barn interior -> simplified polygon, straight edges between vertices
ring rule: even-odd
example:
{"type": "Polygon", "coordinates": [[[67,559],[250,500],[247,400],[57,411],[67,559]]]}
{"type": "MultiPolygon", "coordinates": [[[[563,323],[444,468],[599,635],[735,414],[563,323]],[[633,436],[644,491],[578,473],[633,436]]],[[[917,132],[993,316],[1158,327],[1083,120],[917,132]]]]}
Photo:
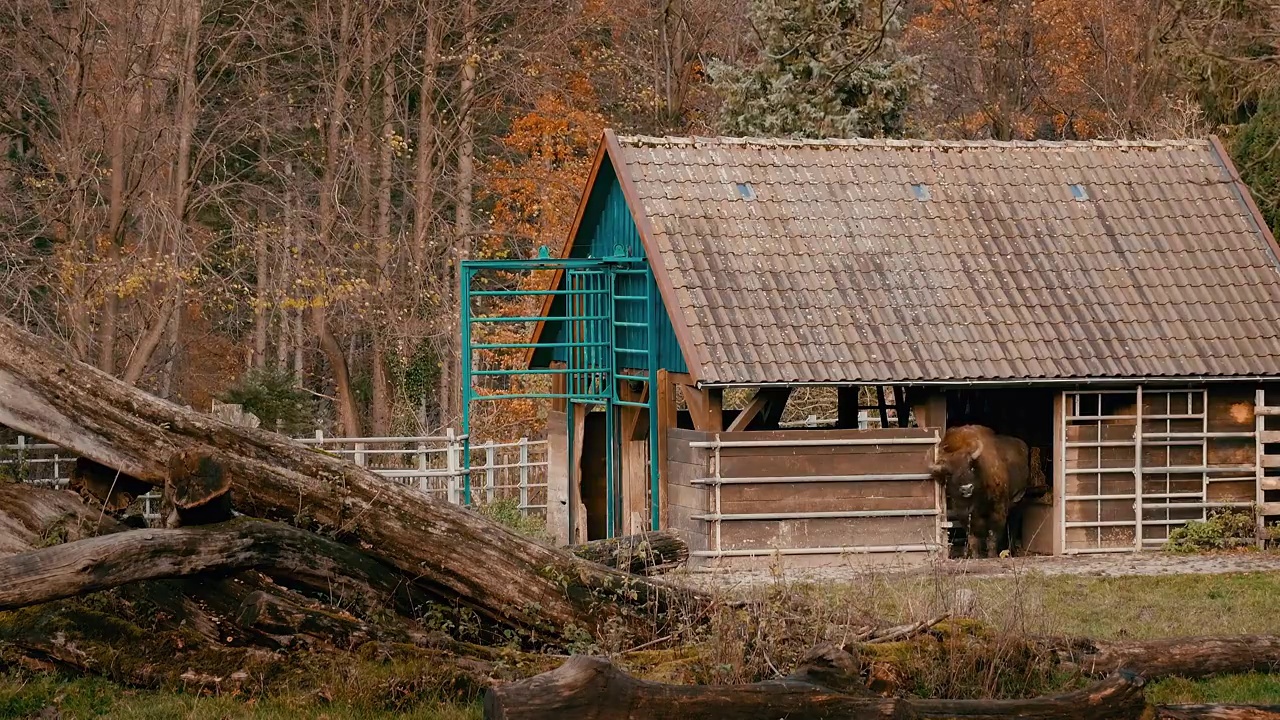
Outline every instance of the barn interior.
{"type": "MultiPolygon", "coordinates": [[[[769,404],[739,429],[758,433],[783,429],[797,432],[830,430],[935,427],[944,432],[947,427],[977,423],[991,428],[994,432],[1019,438],[1028,444],[1031,462],[1031,485],[1051,486],[1053,476],[1054,400],[1057,391],[1049,388],[1013,387],[938,389],[922,387],[848,385],[769,390],[784,395],[783,401],[769,404]],[[932,416],[925,417],[928,408],[932,399],[932,416]]],[[[582,503],[586,513],[586,538],[592,540],[606,537],[606,481],[607,443],[603,410],[595,410],[585,418],[582,453],[578,473],[582,503]]],[[[1029,516],[1038,524],[1046,523],[1051,496],[1021,504],[1010,516],[1008,530],[999,547],[1014,554],[1051,552],[1047,525],[1040,540],[1033,528],[1028,530],[1025,507],[1035,506],[1029,516]]],[[[734,427],[739,415],[749,409],[756,390],[744,388],[723,391],[722,428],[734,427]]],[[[949,556],[962,556],[965,550],[965,517],[949,516],[949,556]]],[[[675,428],[694,431],[696,422],[681,392],[677,391],[675,428]]]]}
{"type": "MultiPolygon", "coordinates": [[[[1053,473],[1054,413],[1054,398],[1057,393],[1053,389],[1036,387],[994,387],[979,389],[969,388],[946,390],[946,428],[974,424],[989,427],[997,434],[1015,437],[1027,443],[1031,463],[1029,486],[1048,486],[1050,493],[1041,493],[1020,503],[1010,512],[1006,535],[998,540],[1000,550],[1009,550],[1012,555],[1050,553],[1052,548],[1047,542],[1036,542],[1039,528],[1027,527],[1032,523],[1041,524],[1047,517],[1047,504],[1051,499],[1053,473]]],[[[965,518],[950,514],[950,550],[952,556],[962,556],[966,548],[965,518]]]]}

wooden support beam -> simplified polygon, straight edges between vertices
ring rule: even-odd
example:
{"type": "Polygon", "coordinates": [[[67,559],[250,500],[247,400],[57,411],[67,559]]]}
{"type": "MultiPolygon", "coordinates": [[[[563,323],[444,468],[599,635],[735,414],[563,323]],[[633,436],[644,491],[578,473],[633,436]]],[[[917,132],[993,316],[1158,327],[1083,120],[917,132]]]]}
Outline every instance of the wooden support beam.
{"type": "Polygon", "coordinates": [[[924,389],[912,393],[911,404],[917,423],[921,427],[941,430],[945,428],[947,419],[946,396],[940,392],[924,389]]]}
{"type": "Polygon", "coordinates": [[[763,388],[758,390],[746,407],[742,409],[726,429],[727,432],[745,431],[758,416],[763,416],[766,425],[776,424],[776,420],[770,421],[772,417],[779,417],[792,388],[763,388]]]}
{"type": "Polygon", "coordinates": [[[859,411],[859,386],[838,386],[837,391],[837,429],[854,429],[859,427],[858,415],[859,411]]]}
{"type": "MultiPolygon", "coordinates": [[[[647,437],[649,426],[647,413],[646,409],[627,406],[620,406],[620,426],[622,430],[621,437],[625,440],[641,440],[647,437]]],[[[650,390],[646,381],[638,392],[632,389],[628,381],[620,381],[619,388],[619,399],[630,402],[647,402],[650,390]]]]}
{"type": "Polygon", "coordinates": [[[668,431],[677,426],[677,405],[675,395],[675,387],[670,378],[670,374],[665,370],[659,370],[657,378],[657,410],[658,414],[657,431],[659,475],[659,521],[661,529],[668,527],[667,485],[669,476],[668,459],[668,431]]]}
{"type": "MultiPolygon", "coordinates": [[[[552,394],[561,395],[567,394],[568,388],[568,375],[563,373],[556,373],[551,376],[551,390],[552,394]]],[[[568,402],[567,398],[558,397],[551,400],[551,410],[561,412],[566,412],[568,402]]],[[[566,364],[562,362],[557,361],[550,363],[551,367],[557,369],[566,369],[566,364]]]]}
{"type": "Polygon", "coordinates": [[[906,386],[896,386],[892,388],[895,401],[895,406],[899,428],[906,428],[910,427],[911,412],[911,407],[908,400],[908,394],[906,386]]]}
{"type": "Polygon", "coordinates": [[[773,402],[769,403],[762,413],[761,422],[757,425],[763,430],[778,430],[780,423],[793,388],[786,387],[775,389],[776,397],[773,402]]]}
{"type": "MultiPolygon", "coordinates": [[[[617,406],[620,444],[619,448],[620,488],[622,504],[621,513],[621,525],[623,534],[638,534],[648,529],[648,509],[646,499],[649,481],[646,470],[647,446],[643,441],[649,430],[647,409],[625,405],[617,406]]],[[[648,392],[647,383],[639,389],[633,388],[630,381],[618,381],[618,395],[621,400],[632,402],[643,402],[648,392]]]]}
{"type": "Polygon", "coordinates": [[[695,428],[700,431],[714,433],[723,431],[723,391],[719,388],[701,388],[691,385],[686,385],[682,388],[695,428]]]}
{"type": "Polygon", "coordinates": [[[570,481],[569,499],[571,510],[570,531],[570,544],[579,544],[587,541],[587,514],[582,495],[582,462],[585,443],[585,428],[588,406],[577,403],[570,403],[570,414],[569,421],[572,426],[572,443],[569,449],[570,463],[570,481]]]}
{"type": "Polygon", "coordinates": [[[876,386],[877,407],[880,418],[880,424],[881,428],[886,428],[890,427],[888,416],[888,407],[884,389],[884,385],[876,386]]]}

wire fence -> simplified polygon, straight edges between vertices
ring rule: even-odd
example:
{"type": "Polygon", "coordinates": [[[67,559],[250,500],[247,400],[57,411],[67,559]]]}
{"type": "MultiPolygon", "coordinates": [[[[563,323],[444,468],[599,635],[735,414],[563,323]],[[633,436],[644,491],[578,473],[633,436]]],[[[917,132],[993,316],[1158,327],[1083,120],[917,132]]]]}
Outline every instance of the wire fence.
{"type": "MultiPolygon", "coordinates": [[[[524,438],[506,442],[473,442],[467,447],[466,438],[451,431],[442,436],[352,438],[331,438],[318,431],[314,437],[294,438],[297,442],[322,452],[349,460],[399,484],[410,486],[433,497],[453,503],[461,503],[465,485],[464,479],[469,475],[473,504],[485,504],[513,500],[523,515],[545,517],[547,501],[547,441],[524,438]],[[470,456],[470,466],[463,461],[466,451],[470,456]]],[[[17,436],[15,442],[0,445],[0,476],[11,480],[62,489],[69,485],[77,457],[55,445],[17,436]]],[[[160,518],[161,496],[157,490],[140,497],[142,515],[152,523],[160,518]]]]}

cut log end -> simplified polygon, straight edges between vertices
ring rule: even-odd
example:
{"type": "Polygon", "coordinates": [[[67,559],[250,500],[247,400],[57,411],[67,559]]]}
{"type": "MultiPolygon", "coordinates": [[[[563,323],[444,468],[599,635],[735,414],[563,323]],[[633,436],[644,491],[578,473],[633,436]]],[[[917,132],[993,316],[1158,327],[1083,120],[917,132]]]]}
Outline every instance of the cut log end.
{"type": "Polygon", "coordinates": [[[202,449],[190,448],[173,454],[168,461],[168,473],[167,496],[175,511],[177,524],[189,526],[222,522],[232,517],[231,496],[232,478],[225,461],[212,452],[202,449]]]}

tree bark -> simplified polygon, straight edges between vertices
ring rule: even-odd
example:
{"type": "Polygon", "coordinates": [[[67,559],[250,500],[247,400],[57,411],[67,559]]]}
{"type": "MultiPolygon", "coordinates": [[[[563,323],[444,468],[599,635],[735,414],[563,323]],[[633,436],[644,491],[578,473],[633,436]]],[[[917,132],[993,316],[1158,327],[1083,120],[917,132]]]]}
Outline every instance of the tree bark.
{"type": "Polygon", "coordinates": [[[1260,706],[1234,705],[1161,705],[1156,707],[1155,717],[1159,720],[1280,720],[1280,705],[1260,706]]]}
{"type": "Polygon", "coordinates": [[[568,717],[591,720],[672,719],[711,717],[732,720],[772,720],[783,716],[791,720],[827,718],[955,718],[997,720],[1016,718],[1055,720],[1138,720],[1146,708],[1142,677],[1127,672],[1114,674],[1084,690],[1023,700],[930,700],[869,698],[837,691],[811,681],[816,675],[804,670],[788,679],[737,686],[695,686],[673,685],[637,680],[600,657],[575,656],[559,668],[525,680],[489,689],[484,704],[486,720],[539,720],[568,717]]]}
{"type": "Polygon", "coordinates": [[[903,700],[857,697],[796,680],[773,681],[739,686],[688,686],[663,684],[635,679],[600,657],[574,656],[557,669],[525,680],[489,689],[484,700],[485,720],[557,720],[570,717],[585,720],[628,720],[639,717],[648,720],[685,720],[689,718],[716,718],[720,720],[760,720],[822,718],[872,719],[877,718],[905,719],[914,717],[903,700]]]}
{"type": "Polygon", "coordinates": [[[86,505],[72,492],[0,482],[0,556],[15,554],[56,541],[73,541],[95,536],[104,532],[115,532],[126,528],[111,516],[105,516],[99,511],[86,505]]]}
{"type": "Polygon", "coordinates": [[[653,575],[675,568],[688,559],[688,544],[673,530],[663,530],[646,532],[634,535],[588,542],[571,548],[571,552],[581,558],[610,567],[637,574],[653,575]]]}
{"type": "Polygon", "coordinates": [[[462,394],[460,390],[462,354],[466,351],[459,346],[455,336],[463,317],[457,285],[461,276],[461,263],[468,259],[472,242],[473,184],[475,180],[475,141],[474,132],[475,86],[478,75],[479,52],[477,33],[476,0],[462,0],[463,63],[459,73],[457,169],[454,230],[448,258],[445,289],[441,294],[446,300],[446,312],[443,316],[447,323],[441,334],[443,353],[439,386],[439,397],[442,424],[450,425],[459,419],[462,394]]]}
{"type": "MultiPolygon", "coordinates": [[[[335,202],[338,192],[339,161],[342,151],[342,129],[346,121],[347,86],[354,61],[350,55],[352,36],[352,2],[342,0],[339,30],[337,63],[329,106],[324,147],[325,157],[320,185],[319,208],[319,241],[322,251],[330,249],[335,241],[338,214],[335,202]]],[[[357,437],[361,435],[357,410],[345,353],[328,323],[327,307],[319,303],[311,312],[313,329],[333,375],[338,402],[339,422],[346,437],[357,437]]]]}
{"type": "Polygon", "coordinates": [[[1172,676],[1195,678],[1218,674],[1235,674],[1253,672],[1274,672],[1280,665],[1280,636],[1230,636],[1226,637],[1189,637],[1142,641],[1109,642],[1085,640],[1051,641],[1062,660],[1075,665],[1084,673],[1096,677],[1107,675],[1123,668],[1133,671],[1149,679],[1172,676]]]}
{"type": "Polygon", "coordinates": [[[558,642],[584,629],[596,635],[613,616],[638,635],[664,631],[663,623],[671,610],[705,598],[694,591],[602,567],[524,537],[470,510],[438,501],[346,462],[262,429],[235,426],[154,397],[64,356],[7,320],[0,320],[0,424],[46,440],[145,483],[163,485],[169,478],[168,459],[180,451],[208,452],[224,459],[236,510],[258,517],[280,519],[305,529],[332,534],[342,542],[355,545],[412,577],[431,594],[456,599],[490,621],[520,632],[528,643],[558,642]]]}
{"type": "Polygon", "coordinates": [[[0,612],[149,580],[169,579],[204,574],[220,574],[255,569],[303,589],[332,596],[336,603],[353,601],[370,608],[398,605],[405,614],[412,612],[411,586],[401,575],[345,545],[280,523],[244,518],[199,528],[130,530],[53,545],[0,558],[0,612]]]}
{"type": "Polygon", "coordinates": [[[419,115],[417,125],[417,143],[415,159],[413,241],[411,248],[416,272],[425,272],[426,268],[437,170],[434,163],[437,129],[435,119],[436,85],[440,51],[438,9],[435,0],[427,0],[424,19],[425,33],[422,75],[419,90],[419,115]]]}
{"type": "Polygon", "coordinates": [[[976,700],[910,700],[910,705],[916,717],[976,720],[1002,720],[1008,718],[1017,718],[1023,720],[1136,720],[1142,717],[1146,707],[1143,686],[1145,682],[1141,676],[1126,671],[1111,675],[1084,690],[1028,699],[976,700]]]}
{"type": "MultiPolygon", "coordinates": [[[[395,89],[395,75],[389,62],[382,69],[382,124],[379,159],[379,182],[377,202],[377,224],[375,242],[375,287],[382,298],[392,298],[391,278],[392,232],[391,228],[393,169],[393,150],[391,141],[394,133],[395,89]]],[[[390,335],[389,313],[385,309],[378,312],[372,325],[371,370],[372,397],[371,402],[372,435],[379,437],[390,436],[392,423],[391,382],[387,372],[387,339],[390,335]]]]}
{"type": "Polygon", "coordinates": [[[328,324],[326,307],[320,306],[312,308],[312,323],[322,351],[329,364],[334,381],[338,407],[339,424],[346,437],[354,438],[362,435],[346,355],[328,324]]]}

